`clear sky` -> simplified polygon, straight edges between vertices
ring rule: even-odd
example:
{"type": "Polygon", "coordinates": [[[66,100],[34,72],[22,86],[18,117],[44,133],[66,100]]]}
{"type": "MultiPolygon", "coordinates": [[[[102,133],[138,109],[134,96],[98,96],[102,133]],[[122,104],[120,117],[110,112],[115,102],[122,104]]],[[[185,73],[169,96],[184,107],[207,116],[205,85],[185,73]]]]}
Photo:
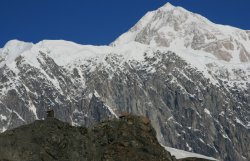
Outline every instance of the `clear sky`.
{"type": "Polygon", "coordinates": [[[106,45],[110,43],[120,35],[125,32],[130,28],[148,11],[154,10],[169,2],[176,6],[181,6],[193,12],[199,13],[216,23],[229,25],[250,30],[250,0],[0,0],[0,47],[3,47],[6,42],[12,39],[16,39],[24,41],[36,43],[44,39],[62,39],[76,42],[81,44],[106,45]]]}

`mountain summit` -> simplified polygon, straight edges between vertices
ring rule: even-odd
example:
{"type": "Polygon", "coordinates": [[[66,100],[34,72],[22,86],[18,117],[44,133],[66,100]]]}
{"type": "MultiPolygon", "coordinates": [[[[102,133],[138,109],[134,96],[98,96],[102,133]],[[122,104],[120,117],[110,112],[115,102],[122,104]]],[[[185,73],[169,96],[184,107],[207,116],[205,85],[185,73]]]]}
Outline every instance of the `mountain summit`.
{"type": "Polygon", "coordinates": [[[36,120],[44,119],[46,109],[54,109],[55,117],[76,126],[92,126],[98,122],[112,118],[116,118],[123,112],[146,116],[151,120],[152,125],[155,129],[157,138],[161,144],[172,147],[213,157],[220,160],[231,161],[250,161],[250,92],[249,31],[216,24],[197,14],[192,13],[180,7],[175,7],[168,3],[155,11],[149,12],[133,27],[126,33],[122,35],[109,46],[100,46],[82,45],[67,41],[59,40],[44,40],[36,44],[23,42],[16,40],[9,41],[0,51],[0,132],[30,123],[36,120]]]}
{"type": "Polygon", "coordinates": [[[215,24],[204,17],[200,15],[190,12],[181,7],[176,7],[168,3],[160,8],[154,11],[148,13],[133,27],[126,33],[125,33],[112,43],[112,45],[122,45],[134,41],[139,43],[161,47],[176,48],[186,50],[193,52],[197,52],[203,51],[210,54],[217,59],[222,60],[229,62],[233,62],[237,63],[250,61],[250,35],[249,31],[242,30],[237,28],[215,24]]]}

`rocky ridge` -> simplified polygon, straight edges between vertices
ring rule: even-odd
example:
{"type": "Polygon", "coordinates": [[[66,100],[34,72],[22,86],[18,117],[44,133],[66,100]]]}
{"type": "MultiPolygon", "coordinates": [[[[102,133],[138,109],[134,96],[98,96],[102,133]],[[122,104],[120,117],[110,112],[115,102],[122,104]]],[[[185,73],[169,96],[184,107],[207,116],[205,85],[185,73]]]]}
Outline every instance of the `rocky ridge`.
{"type": "MultiPolygon", "coordinates": [[[[138,160],[159,161],[176,161],[176,159],[169,154],[158,142],[155,135],[156,134],[148,119],[145,117],[132,116],[128,115],[117,119],[102,122],[89,129],[82,127],[73,127],[66,123],[60,121],[54,118],[48,118],[45,120],[35,121],[35,122],[6,132],[0,135],[0,161],[16,161],[20,160],[31,161],[52,161],[56,160],[65,161],[79,160],[84,161],[111,161],[115,160],[126,161],[138,160]]],[[[207,159],[202,159],[196,158],[197,161],[205,161],[207,159]]],[[[188,161],[188,159],[181,159],[184,161],[188,161]]]]}

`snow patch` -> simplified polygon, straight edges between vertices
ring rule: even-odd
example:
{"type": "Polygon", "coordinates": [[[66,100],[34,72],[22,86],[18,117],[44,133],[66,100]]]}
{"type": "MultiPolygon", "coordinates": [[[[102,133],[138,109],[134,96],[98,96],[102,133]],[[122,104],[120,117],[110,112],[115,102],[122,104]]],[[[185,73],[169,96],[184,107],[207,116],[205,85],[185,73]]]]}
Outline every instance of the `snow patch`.
{"type": "Polygon", "coordinates": [[[242,126],[247,129],[250,129],[250,126],[249,128],[250,123],[248,121],[248,125],[245,125],[240,119],[236,117],[235,119],[236,123],[240,124],[242,126]]]}
{"type": "Polygon", "coordinates": [[[0,131],[0,133],[2,133],[6,131],[7,130],[4,126],[0,131]]]}
{"type": "Polygon", "coordinates": [[[100,98],[101,98],[101,97],[97,91],[95,89],[94,92],[95,97],[100,98]]]}
{"type": "Polygon", "coordinates": [[[189,151],[192,151],[192,149],[188,143],[186,143],[186,147],[187,147],[189,151]]]}
{"type": "Polygon", "coordinates": [[[106,104],[104,104],[106,108],[107,106],[108,110],[112,113],[111,114],[117,118],[119,117],[117,115],[112,108],[106,104]]]}
{"type": "Polygon", "coordinates": [[[0,120],[2,121],[6,121],[7,119],[7,117],[1,114],[0,115],[0,120]]]}
{"type": "Polygon", "coordinates": [[[206,108],[205,107],[204,112],[210,116],[211,116],[211,115],[210,111],[206,108]]]}

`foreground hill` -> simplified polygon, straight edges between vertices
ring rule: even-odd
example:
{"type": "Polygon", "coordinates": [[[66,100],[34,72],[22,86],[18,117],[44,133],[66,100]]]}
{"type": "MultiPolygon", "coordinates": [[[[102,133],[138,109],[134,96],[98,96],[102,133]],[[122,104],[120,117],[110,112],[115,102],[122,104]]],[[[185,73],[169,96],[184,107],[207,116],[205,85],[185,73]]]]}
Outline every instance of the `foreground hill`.
{"type": "MultiPolygon", "coordinates": [[[[17,128],[6,132],[0,135],[0,161],[52,161],[56,160],[65,161],[83,160],[90,161],[140,161],[144,160],[151,161],[176,161],[176,159],[159,144],[156,138],[156,134],[149,121],[146,117],[129,116],[129,115],[121,118],[102,122],[89,129],[82,127],[75,127],[71,126],[67,123],[62,122],[54,118],[48,118],[42,121],[35,121],[34,123],[17,128]]],[[[196,159],[198,161],[205,161],[205,159],[196,159]]],[[[188,160],[182,159],[184,161],[188,160]]]]}

